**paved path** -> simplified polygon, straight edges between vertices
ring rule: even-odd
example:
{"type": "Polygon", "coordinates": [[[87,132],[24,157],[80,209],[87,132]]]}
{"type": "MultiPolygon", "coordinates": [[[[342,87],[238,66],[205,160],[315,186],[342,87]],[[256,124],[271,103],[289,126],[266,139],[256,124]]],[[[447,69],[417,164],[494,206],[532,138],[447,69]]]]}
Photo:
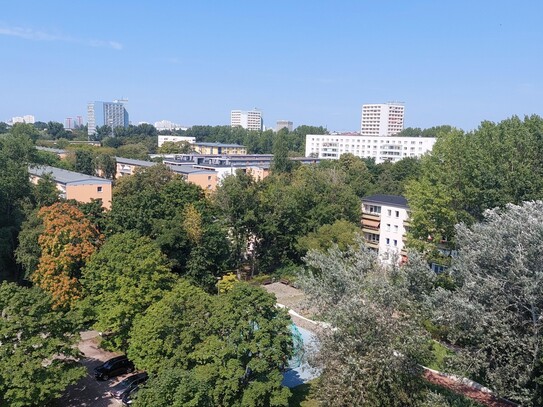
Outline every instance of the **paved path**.
{"type": "Polygon", "coordinates": [[[84,356],[79,362],[87,368],[87,375],[81,379],[78,383],[67,388],[63,397],[55,402],[57,407],[118,407],[122,404],[107,394],[108,389],[121,380],[125,376],[120,376],[114,379],[107,381],[98,381],[94,378],[93,371],[94,368],[108,359],[118,355],[114,353],[100,349],[97,345],[99,337],[96,331],[81,332],[81,340],[78,347],[84,356]]]}

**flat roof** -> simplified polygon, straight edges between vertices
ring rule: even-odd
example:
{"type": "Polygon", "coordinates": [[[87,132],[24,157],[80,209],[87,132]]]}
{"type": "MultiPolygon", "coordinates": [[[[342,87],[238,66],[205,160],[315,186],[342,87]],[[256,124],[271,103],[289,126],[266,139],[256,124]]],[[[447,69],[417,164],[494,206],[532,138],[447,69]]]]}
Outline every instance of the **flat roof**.
{"type": "Polygon", "coordinates": [[[220,143],[202,142],[197,142],[193,144],[198,146],[215,147],[234,147],[238,148],[241,147],[245,148],[245,146],[237,144],[228,144],[220,143]]]}
{"type": "Polygon", "coordinates": [[[142,160],[125,158],[121,157],[115,157],[117,163],[133,165],[140,166],[148,167],[153,166],[157,164],[156,162],[142,160]]]}
{"type": "Polygon", "coordinates": [[[67,150],[50,147],[39,146],[35,146],[37,150],[50,152],[58,154],[62,154],[67,153],[67,150]]]}
{"type": "Polygon", "coordinates": [[[51,175],[55,181],[64,184],[94,184],[99,183],[103,184],[106,183],[110,184],[113,182],[111,180],[79,173],[58,168],[49,166],[39,166],[35,167],[29,166],[29,174],[39,177],[43,177],[47,174],[51,175]]]}
{"type": "Polygon", "coordinates": [[[362,198],[362,202],[367,203],[373,203],[386,205],[400,207],[408,209],[407,199],[403,196],[395,195],[376,194],[362,198]]]}
{"type": "Polygon", "coordinates": [[[195,168],[191,165],[181,166],[177,165],[170,165],[166,164],[172,171],[176,173],[187,174],[194,174],[198,173],[205,174],[216,174],[216,172],[212,170],[208,170],[199,168],[195,168]]]}

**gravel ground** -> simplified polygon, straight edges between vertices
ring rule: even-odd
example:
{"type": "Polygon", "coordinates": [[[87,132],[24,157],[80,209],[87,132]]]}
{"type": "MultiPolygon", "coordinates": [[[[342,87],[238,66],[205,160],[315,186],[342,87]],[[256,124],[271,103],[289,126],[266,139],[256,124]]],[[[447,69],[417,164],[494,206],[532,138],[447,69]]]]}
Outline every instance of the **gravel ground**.
{"type": "Polygon", "coordinates": [[[78,383],[67,388],[64,396],[56,401],[56,406],[61,407],[118,407],[122,404],[112,397],[107,395],[107,390],[128,375],[119,376],[108,381],[98,381],[94,378],[93,371],[94,367],[113,357],[118,356],[118,354],[103,350],[98,347],[99,337],[96,331],[81,332],[81,340],[78,347],[85,357],[79,362],[87,368],[87,375],[81,379],[78,383]]]}

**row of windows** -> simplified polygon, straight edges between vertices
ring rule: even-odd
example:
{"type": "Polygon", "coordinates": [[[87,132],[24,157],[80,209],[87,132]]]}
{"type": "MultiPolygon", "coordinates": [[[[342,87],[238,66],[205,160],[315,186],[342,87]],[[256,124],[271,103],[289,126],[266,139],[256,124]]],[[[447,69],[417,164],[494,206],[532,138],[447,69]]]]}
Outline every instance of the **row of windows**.
{"type": "MultiPolygon", "coordinates": [[[[398,240],[394,239],[393,240],[393,246],[396,247],[398,246],[398,240]]],[[[386,245],[389,246],[390,246],[390,240],[392,239],[386,238],[386,245]]]]}

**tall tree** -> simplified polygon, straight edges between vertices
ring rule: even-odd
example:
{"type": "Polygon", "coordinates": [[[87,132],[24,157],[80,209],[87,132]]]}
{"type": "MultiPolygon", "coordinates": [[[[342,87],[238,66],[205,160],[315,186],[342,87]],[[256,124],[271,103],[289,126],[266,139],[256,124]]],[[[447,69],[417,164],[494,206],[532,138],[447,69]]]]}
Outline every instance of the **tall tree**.
{"type": "Polygon", "coordinates": [[[79,357],[75,344],[77,328],[66,314],[52,310],[50,297],[38,288],[22,288],[14,284],[2,283],[0,287],[0,330],[2,337],[0,348],[0,404],[15,407],[24,407],[34,405],[45,405],[53,399],[60,396],[68,386],[85,375],[85,369],[73,360],[79,357]]]}
{"type": "MultiPolygon", "coordinates": [[[[322,318],[330,324],[330,328],[317,331],[320,347],[319,353],[314,355],[313,362],[322,369],[319,390],[319,399],[327,406],[418,406],[426,397],[426,390],[422,383],[422,369],[418,363],[428,357],[428,336],[420,324],[421,316],[408,283],[407,273],[395,267],[388,269],[382,267],[374,253],[369,251],[361,241],[359,246],[352,247],[343,252],[336,248],[331,249],[326,253],[311,251],[306,255],[308,270],[301,280],[302,287],[308,295],[312,305],[322,318]]],[[[412,285],[416,290],[420,289],[418,285],[412,285]]]]}
{"type": "Polygon", "coordinates": [[[112,334],[105,343],[114,348],[125,351],[128,344],[129,333],[135,318],[140,315],[152,304],[159,300],[173,285],[175,277],[170,271],[168,261],[156,244],[146,237],[141,237],[135,232],[128,232],[109,237],[99,252],[95,253],[82,271],[83,294],[86,298],[83,303],[83,308],[95,319],[95,329],[112,334]]]}
{"type": "Polygon", "coordinates": [[[93,160],[93,156],[91,152],[83,149],[79,149],[75,151],[75,171],[81,173],[89,175],[94,175],[95,173],[94,165],[93,160]]]}
{"type": "Polygon", "coordinates": [[[41,254],[37,268],[31,277],[34,282],[45,291],[51,294],[53,306],[57,308],[67,307],[74,305],[75,301],[81,297],[81,288],[79,280],[81,276],[81,269],[92,254],[100,244],[103,237],[78,208],[68,203],[56,203],[51,206],[41,208],[37,215],[43,220],[43,232],[37,240],[41,249],[41,254]]]}
{"type": "Polygon", "coordinates": [[[461,225],[456,229],[460,255],[453,262],[451,274],[457,285],[456,291],[437,290],[434,299],[437,307],[435,322],[446,326],[446,339],[458,346],[459,352],[455,365],[459,372],[466,372],[493,389],[500,395],[518,402],[525,406],[541,406],[543,401],[543,281],[541,241],[543,234],[543,202],[525,202],[522,206],[507,205],[505,209],[496,209],[486,212],[484,221],[469,227],[461,225]]]}

